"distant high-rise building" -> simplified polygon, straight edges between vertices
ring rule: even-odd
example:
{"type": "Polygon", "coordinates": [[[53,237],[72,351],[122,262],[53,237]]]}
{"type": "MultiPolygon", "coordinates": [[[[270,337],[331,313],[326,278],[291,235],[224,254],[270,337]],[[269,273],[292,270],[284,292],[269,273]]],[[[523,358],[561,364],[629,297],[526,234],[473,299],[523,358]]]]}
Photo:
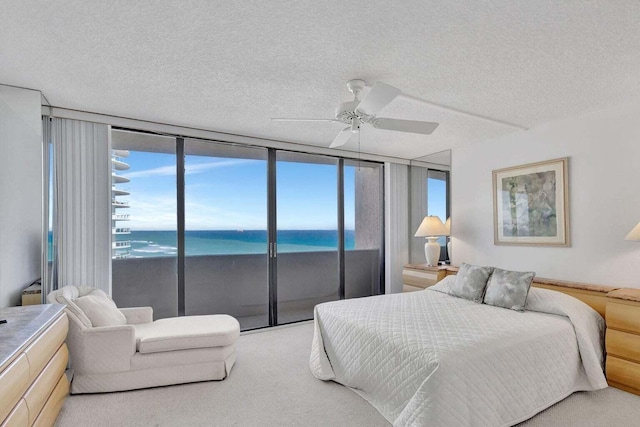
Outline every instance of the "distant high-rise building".
{"type": "Polygon", "coordinates": [[[117,187],[120,184],[129,182],[129,179],[118,174],[121,171],[129,169],[129,165],[123,160],[129,156],[129,151],[123,150],[112,150],[111,160],[112,164],[112,207],[111,211],[112,219],[112,258],[117,259],[128,258],[130,255],[130,242],[127,237],[130,233],[130,228],[118,224],[122,222],[129,221],[129,214],[118,213],[120,209],[129,207],[128,201],[118,199],[119,196],[126,196],[131,193],[117,187]]]}

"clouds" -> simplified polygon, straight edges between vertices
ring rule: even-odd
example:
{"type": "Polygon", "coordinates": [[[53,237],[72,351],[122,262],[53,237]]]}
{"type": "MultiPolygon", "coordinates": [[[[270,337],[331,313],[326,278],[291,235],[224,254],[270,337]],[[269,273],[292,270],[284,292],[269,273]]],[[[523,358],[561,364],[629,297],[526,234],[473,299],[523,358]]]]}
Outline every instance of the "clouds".
{"type": "Polygon", "coordinates": [[[177,226],[177,203],[175,194],[161,195],[143,195],[132,193],[129,202],[130,208],[125,210],[130,216],[130,220],[127,225],[134,230],[176,230],[177,226]]]}
{"type": "MultiPolygon", "coordinates": [[[[187,178],[185,186],[186,229],[262,229],[266,227],[266,161],[245,159],[211,158],[200,156],[187,156],[185,164],[185,174],[187,178]]],[[[132,151],[129,160],[131,170],[122,175],[130,179],[125,189],[130,192],[128,213],[130,214],[129,226],[134,230],[175,230],[177,226],[177,197],[175,155],[132,151]]]]}
{"type": "MultiPolygon", "coordinates": [[[[185,206],[186,230],[224,229],[266,229],[266,208],[262,211],[250,211],[238,210],[236,206],[223,205],[205,202],[205,203],[187,199],[185,206]]],[[[172,195],[159,196],[145,195],[138,198],[132,194],[130,201],[130,208],[126,210],[131,216],[127,225],[135,230],[177,230],[176,198],[172,195]]]]}
{"type": "Polygon", "coordinates": [[[176,166],[163,166],[156,168],[138,171],[122,174],[122,176],[130,179],[141,178],[145,178],[161,176],[176,176],[176,166]]]}
{"type": "MultiPolygon", "coordinates": [[[[265,229],[267,224],[267,162],[263,159],[216,158],[204,156],[188,155],[185,162],[185,225],[188,230],[227,230],[243,229],[248,230],[265,229]]],[[[281,162],[277,164],[278,217],[278,227],[282,229],[335,229],[337,225],[337,170],[335,166],[281,162]]],[[[128,161],[131,169],[122,174],[131,180],[123,189],[130,191],[129,208],[125,211],[131,215],[128,225],[134,230],[175,230],[177,226],[177,199],[176,158],[174,154],[131,151],[128,161]]],[[[345,222],[352,227],[354,214],[354,176],[352,168],[345,168],[345,222]]]]}
{"type": "MultiPolygon", "coordinates": [[[[210,161],[198,163],[189,163],[185,164],[185,175],[205,173],[210,170],[218,168],[237,166],[253,162],[252,160],[221,160],[219,161],[210,161]]],[[[176,165],[170,165],[168,166],[163,166],[126,173],[121,175],[130,179],[150,178],[162,176],[176,176],[176,165]]]]}

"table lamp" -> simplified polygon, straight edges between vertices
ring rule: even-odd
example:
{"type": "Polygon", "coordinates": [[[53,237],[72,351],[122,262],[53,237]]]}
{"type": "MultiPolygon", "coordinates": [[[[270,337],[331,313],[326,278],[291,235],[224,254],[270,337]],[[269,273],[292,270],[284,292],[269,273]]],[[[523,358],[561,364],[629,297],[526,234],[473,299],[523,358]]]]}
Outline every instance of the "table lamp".
{"type": "Polygon", "coordinates": [[[429,266],[437,266],[439,261],[441,248],[439,244],[436,241],[439,236],[448,236],[449,234],[443,223],[438,216],[426,216],[421,223],[415,234],[415,237],[425,237],[427,241],[425,245],[425,257],[429,266]]]}
{"type": "Polygon", "coordinates": [[[639,223],[626,235],[625,240],[636,241],[640,241],[640,223],[639,223]]]}

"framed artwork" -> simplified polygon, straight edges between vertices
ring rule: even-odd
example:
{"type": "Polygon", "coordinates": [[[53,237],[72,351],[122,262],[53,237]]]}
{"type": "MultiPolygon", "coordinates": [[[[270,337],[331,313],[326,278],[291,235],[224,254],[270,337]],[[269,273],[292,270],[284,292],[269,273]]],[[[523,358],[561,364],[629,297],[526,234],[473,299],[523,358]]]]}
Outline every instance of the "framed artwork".
{"type": "Polygon", "coordinates": [[[554,246],[569,246],[568,165],[568,157],[513,167],[493,171],[494,223],[494,244],[499,245],[531,245],[554,246]]]}

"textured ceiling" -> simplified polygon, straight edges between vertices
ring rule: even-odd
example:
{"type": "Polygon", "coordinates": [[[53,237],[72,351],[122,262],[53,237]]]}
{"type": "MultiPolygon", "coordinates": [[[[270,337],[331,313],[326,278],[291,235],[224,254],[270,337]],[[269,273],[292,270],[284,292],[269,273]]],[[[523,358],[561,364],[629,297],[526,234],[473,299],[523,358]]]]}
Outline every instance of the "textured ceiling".
{"type": "MultiPolygon", "coordinates": [[[[525,128],[640,98],[640,1],[466,1],[416,0],[396,2],[374,0],[345,2],[336,0],[210,1],[20,1],[0,0],[0,83],[39,89],[55,106],[326,147],[343,126],[333,123],[275,123],[269,117],[332,117],[337,103],[351,99],[344,82],[358,77],[372,84],[379,80],[397,87],[412,97],[400,97],[381,112],[379,116],[441,122],[440,126],[431,137],[364,128],[361,135],[361,151],[404,158],[416,158],[461,144],[474,143],[518,129],[439,109],[418,100],[424,100],[519,125],[525,128]]],[[[357,137],[344,148],[357,150],[357,137]]]]}

